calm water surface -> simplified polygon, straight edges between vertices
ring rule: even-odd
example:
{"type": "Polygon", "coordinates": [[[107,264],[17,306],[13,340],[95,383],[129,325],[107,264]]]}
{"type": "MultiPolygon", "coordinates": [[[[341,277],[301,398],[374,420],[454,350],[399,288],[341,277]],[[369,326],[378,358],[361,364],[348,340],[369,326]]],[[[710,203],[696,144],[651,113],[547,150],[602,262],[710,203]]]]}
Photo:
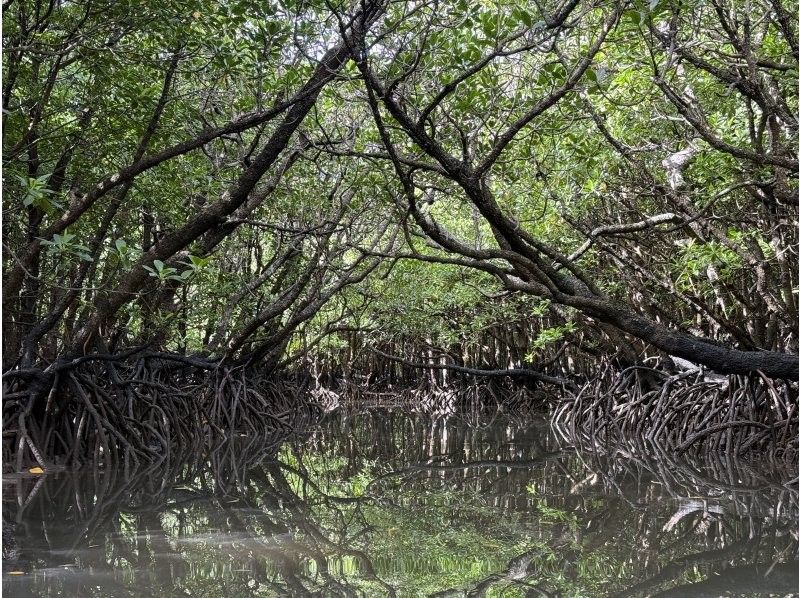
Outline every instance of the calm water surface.
{"type": "Polygon", "coordinates": [[[3,478],[4,551],[3,588],[4,596],[193,596],[197,597],[300,596],[459,596],[514,597],[541,596],[794,596],[798,588],[797,471],[776,470],[759,463],[671,460],[652,451],[578,450],[543,421],[520,416],[472,413],[430,414],[374,409],[334,413],[289,438],[238,438],[209,455],[176,457],[148,470],[130,468],[3,478]]]}

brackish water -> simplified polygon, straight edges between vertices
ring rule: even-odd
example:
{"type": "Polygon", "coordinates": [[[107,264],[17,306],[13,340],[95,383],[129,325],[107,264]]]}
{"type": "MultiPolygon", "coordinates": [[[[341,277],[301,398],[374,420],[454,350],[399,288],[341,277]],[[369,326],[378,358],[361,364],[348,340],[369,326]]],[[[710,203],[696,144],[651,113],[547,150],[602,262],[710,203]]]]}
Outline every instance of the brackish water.
{"type": "Polygon", "coordinates": [[[146,471],[134,467],[5,477],[3,487],[4,553],[3,596],[182,596],[235,598],[253,596],[587,596],[793,596],[798,589],[797,472],[773,469],[764,464],[708,459],[698,462],[659,456],[655,450],[576,449],[545,422],[525,416],[471,412],[436,414],[367,409],[335,412],[290,437],[236,438],[212,453],[176,456],[146,471]]]}

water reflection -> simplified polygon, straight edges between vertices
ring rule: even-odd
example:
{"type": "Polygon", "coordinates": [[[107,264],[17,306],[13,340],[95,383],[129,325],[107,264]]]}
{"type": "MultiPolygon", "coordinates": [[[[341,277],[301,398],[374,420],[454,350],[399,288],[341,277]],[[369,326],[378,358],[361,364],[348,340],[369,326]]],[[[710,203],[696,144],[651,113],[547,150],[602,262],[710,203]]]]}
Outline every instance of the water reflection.
{"type": "Polygon", "coordinates": [[[237,438],[206,456],[188,455],[145,471],[72,472],[4,479],[4,591],[10,596],[505,596],[695,596],[791,594],[797,591],[797,472],[727,461],[672,461],[656,452],[627,453],[619,447],[576,451],[544,422],[524,417],[473,412],[438,415],[372,409],[361,412],[335,412],[293,437],[237,438]]]}

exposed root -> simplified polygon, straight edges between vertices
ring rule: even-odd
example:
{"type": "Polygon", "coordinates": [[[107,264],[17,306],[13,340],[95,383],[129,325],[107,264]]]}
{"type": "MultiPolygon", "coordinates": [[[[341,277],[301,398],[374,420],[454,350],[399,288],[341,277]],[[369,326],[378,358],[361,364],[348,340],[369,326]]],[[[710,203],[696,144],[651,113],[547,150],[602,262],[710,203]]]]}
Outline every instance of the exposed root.
{"type": "Polygon", "coordinates": [[[358,407],[412,407],[417,411],[428,413],[452,413],[470,406],[482,409],[500,409],[509,410],[532,409],[540,412],[552,401],[557,399],[556,395],[533,390],[525,386],[504,383],[496,380],[484,380],[479,382],[451,385],[444,387],[426,381],[415,387],[397,387],[377,388],[340,380],[335,390],[320,388],[310,392],[327,411],[341,405],[349,408],[358,407]]]}
{"type": "Polygon", "coordinates": [[[303,383],[278,381],[274,376],[240,367],[168,354],[140,353],[55,364],[44,371],[15,370],[4,376],[4,415],[3,452],[6,468],[73,466],[84,462],[138,464],[171,459],[176,447],[209,449],[230,436],[262,434],[271,431],[291,432],[296,415],[330,411],[342,405],[394,407],[413,405],[416,410],[447,415],[463,408],[542,411],[551,406],[553,421],[576,438],[583,437],[607,444],[644,441],[676,455],[711,452],[734,456],[755,454],[777,461],[794,460],[798,454],[797,384],[773,381],[761,375],[706,378],[697,370],[674,375],[638,365],[619,372],[610,367],[574,393],[562,388],[559,394],[497,379],[445,387],[426,381],[413,388],[376,388],[342,381],[334,388],[324,388],[308,377],[303,383]]]}
{"type": "Polygon", "coordinates": [[[3,450],[5,464],[15,464],[17,472],[34,463],[41,467],[72,466],[85,462],[138,464],[172,459],[175,448],[206,449],[231,436],[261,434],[276,430],[291,432],[298,414],[315,412],[317,408],[303,389],[235,368],[190,362],[153,354],[120,361],[89,361],[56,370],[56,375],[35,377],[36,385],[20,376],[5,378],[3,450]]]}
{"type": "Polygon", "coordinates": [[[777,461],[795,460],[798,452],[797,384],[783,382],[777,383],[762,376],[733,376],[722,379],[707,379],[695,370],[671,376],[658,370],[637,366],[616,373],[609,369],[592,381],[584,385],[576,394],[561,401],[553,412],[553,421],[574,438],[590,438],[594,442],[614,444],[626,439],[630,441],[644,441],[665,451],[677,454],[708,452],[739,456],[756,453],[777,461]]]}

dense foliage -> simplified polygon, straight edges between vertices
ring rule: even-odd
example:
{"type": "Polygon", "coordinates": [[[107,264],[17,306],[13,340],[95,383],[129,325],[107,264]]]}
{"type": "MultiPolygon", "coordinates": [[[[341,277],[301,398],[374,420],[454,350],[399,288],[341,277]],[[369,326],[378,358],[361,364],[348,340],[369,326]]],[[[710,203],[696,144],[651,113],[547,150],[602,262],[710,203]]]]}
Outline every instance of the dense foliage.
{"type": "Polygon", "coordinates": [[[630,364],[649,355],[648,346],[728,372],[764,371],[775,377],[796,376],[797,328],[797,9],[778,0],[653,2],[362,2],[351,5],[316,2],[138,2],[10,0],[4,4],[4,368],[25,367],[83,354],[117,352],[135,345],[276,366],[307,357],[337,373],[376,366],[372,346],[417,359],[438,357],[478,366],[505,367],[536,363],[548,349],[569,343],[561,367],[569,368],[580,355],[616,354],[630,364]]]}
{"type": "Polygon", "coordinates": [[[3,153],[3,451],[7,467],[100,461],[158,461],[177,447],[206,447],[234,431],[282,428],[299,405],[400,386],[404,395],[453,402],[468,396],[527,402],[539,382],[558,386],[563,393],[546,395],[574,431],[651,438],[678,452],[711,448],[732,456],[752,450],[789,460],[796,458],[798,348],[797,261],[797,6],[777,0],[480,1],[208,1],[10,0],[4,2],[3,153]],[[478,389],[452,382],[466,377],[492,380],[478,389]],[[693,363],[733,377],[706,374],[693,363]]]}

